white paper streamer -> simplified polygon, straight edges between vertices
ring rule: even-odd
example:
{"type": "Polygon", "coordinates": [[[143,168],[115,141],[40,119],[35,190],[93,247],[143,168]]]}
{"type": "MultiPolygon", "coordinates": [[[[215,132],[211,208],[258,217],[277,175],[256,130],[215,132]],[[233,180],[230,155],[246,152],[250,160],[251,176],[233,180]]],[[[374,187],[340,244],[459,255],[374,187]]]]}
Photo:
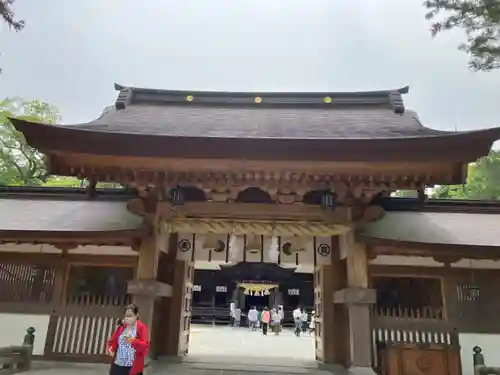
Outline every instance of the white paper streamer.
{"type": "Polygon", "coordinates": [[[241,251],[240,241],[238,239],[236,235],[232,234],[230,238],[229,245],[229,259],[233,262],[238,262],[240,257],[241,251]]]}
{"type": "Polygon", "coordinates": [[[271,239],[271,243],[269,247],[269,258],[271,262],[278,262],[279,256],[279,249],[278,238],[277,236],[273,236],[271,239]]]}

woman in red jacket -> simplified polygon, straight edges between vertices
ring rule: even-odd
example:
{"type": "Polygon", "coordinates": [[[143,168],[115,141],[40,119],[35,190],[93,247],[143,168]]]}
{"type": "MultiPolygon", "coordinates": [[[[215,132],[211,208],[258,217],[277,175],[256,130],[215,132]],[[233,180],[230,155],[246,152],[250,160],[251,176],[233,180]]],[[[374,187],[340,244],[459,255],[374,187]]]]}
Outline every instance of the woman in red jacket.
{"type": "Polygon", "coordinates": [[[113,359],[109,374],[112,375],[142,375],[143,373],[145,358],[149,347],[148,336],[148,327],[138,319],[139,313],[139,308],[135,305],[130,305],[125,308],[124,322],[116,329],[108,343],[108,353],[113,359]]]}

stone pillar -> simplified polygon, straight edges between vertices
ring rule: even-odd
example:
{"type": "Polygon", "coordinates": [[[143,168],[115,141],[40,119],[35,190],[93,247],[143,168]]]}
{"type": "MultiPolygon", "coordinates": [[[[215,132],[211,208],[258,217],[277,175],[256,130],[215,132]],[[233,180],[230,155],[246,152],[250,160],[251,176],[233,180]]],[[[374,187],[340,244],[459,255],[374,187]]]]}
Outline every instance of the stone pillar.
{"type": "Polygon", "coordinates": [[[370,321],[370,306],[376,302],[376,291],[368,288],[369,284],[368,263],[366,249],[363,244],[356,242],[352,231],[341,238],[342,242],[345,247],[342,251],[346,261],[347,287],[335,292],[333,298],[335,304],[342,304],[347,307],[348,316],[349,338],[349,355],[348,367],[352,374],[374,374],[372,367],[372,333],[370,321]]]}

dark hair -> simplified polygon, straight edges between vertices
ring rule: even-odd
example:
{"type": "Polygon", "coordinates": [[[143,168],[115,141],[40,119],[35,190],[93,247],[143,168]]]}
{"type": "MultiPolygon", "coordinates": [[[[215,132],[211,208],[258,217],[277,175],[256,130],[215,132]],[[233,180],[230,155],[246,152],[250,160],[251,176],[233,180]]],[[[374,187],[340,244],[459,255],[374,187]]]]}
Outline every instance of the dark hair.
{"type": "Polygon", "coordinates": [[[127,310],[131,310],[134,314],[134,315],[138,315],[139,313],[139,308],[134,304],[130,304],[125,307],[124,312],[126,313],[127,310]]]}

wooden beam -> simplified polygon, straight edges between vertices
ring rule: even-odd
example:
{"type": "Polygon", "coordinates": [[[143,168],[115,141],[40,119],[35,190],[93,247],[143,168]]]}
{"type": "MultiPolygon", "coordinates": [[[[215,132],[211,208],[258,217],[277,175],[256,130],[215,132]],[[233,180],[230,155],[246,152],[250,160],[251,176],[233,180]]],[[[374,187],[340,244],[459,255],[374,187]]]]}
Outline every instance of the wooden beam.
{"type": "Polygon", "coordinates": [[[457,261],[461,259],[481,259],[500,260],[500,247],[492,246],[461,245],[451,244],[440,244],[410,243],[401,241],[389,240],[371,240],[367,245],[369,256],[372,260],[380,255],[427,257],[432,257],[440,259],[439,261],[453,260],[457,261]]]}
{"type": "Polygon", "coordinates": [[[318,206],[307,205],[299,203],[290,205],[280,204],[238,203],[200,202],[189,202],[179,206],[173,206],[167,202],[163,202],[158,204],[158,213],[165,219],[189,217],[191,218],[237,219],[260,220],[289,220],[312,221],[324,221],[332,224],[336,224],[348,223],[350,218],[349,208],[344,207],[339,207],[332,211],[325,210],[318,206]]]}

